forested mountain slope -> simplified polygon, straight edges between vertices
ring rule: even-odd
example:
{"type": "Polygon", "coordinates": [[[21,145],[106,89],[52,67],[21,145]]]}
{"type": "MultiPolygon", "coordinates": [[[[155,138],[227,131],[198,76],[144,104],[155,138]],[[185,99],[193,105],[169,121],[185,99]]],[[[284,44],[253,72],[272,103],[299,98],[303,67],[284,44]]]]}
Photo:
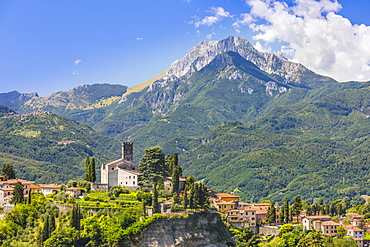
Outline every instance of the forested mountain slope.
{"type": "Polygon", "coordinates": [[[206,134],[198,137],[176,138],[164,145],[166,152],[181,152],[180,158],[186,174],[194,174],[198,180],[203,179],[206,184],[218,191],[235,192],[244,199],[255,201],[264,198],[282,201],[285,196],[291,197],[298,194],[309,200],[323,196],[328,200],[343,196],[358,197],[362,194],[370,193],[369,187],[370,183],[370,133],[369,129],[370,123],[370,91],[369,84],[365,83],[366,87],[359,89],[351,89],[330,94],[316,101],[311,101],[277,108],[255,121],[253,125],[246,125],[239,122],[227,122],[213,129],[206,134]]]}
{"type": "MultiPolygon", "coordinates": [[[[43,183],[52,182],[65,182],[71,179],[75,179],[84,174],[84,159],[88,156],[94,156],[97,160],[97,168],[99,168],[100,162],[105,162],[119,158],[120,146],[119,142],[115,139],[103,136],[92,129],[88,125],[78,122],[46,112],[39,112],[29,115],[18,115],[8,109],[8,114],[4,114],[0,119],[0,164],[14,164],[17,172],[17,176],[21,178],[43,183]]],[[[7,108],[2,106],[0,110],[1,111],[7,108]]]]}

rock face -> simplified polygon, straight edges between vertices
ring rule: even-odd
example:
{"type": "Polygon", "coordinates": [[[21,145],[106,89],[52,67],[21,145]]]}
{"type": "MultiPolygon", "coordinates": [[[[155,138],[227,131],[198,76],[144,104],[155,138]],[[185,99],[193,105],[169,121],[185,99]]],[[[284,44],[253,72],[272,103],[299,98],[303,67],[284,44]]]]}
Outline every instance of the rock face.
{"type": "Polygon", "coordinates": [[[231,246],[235,246],[230,239],[231,236],[226,226],[222,223],[219,214],[203,212],[191,215],[187,218],[172,218],[161,219],[153,223],[139,235],[133,237],[131,241],[124,243],[119,246],[144,247],[171,247],[175,246],[184,247],[196,247],[205,246],[212,247],[231,246]]]}
{"type": "Polygon", "coordinates": [[[173,80],[184,76],[188,76],[200,70],[210,63],[218,55],[231,51],[237,53],[245,59],[253,63],[260,69],[270,74],[275,74],[283,78],[286,83],[300,83],[303,76],[312,75],[316,74],[300,64],[288,61],[281,53],[275,53],[275,54],[260,52],[254,48],[252,44],[247,40],[243,38],[235,36],[231,36],[226,39],[219,41],[202,41],[194,47],[181,59],[173,63],[165,75],[156,82],[163,84],[163,81],[173,80]]]}

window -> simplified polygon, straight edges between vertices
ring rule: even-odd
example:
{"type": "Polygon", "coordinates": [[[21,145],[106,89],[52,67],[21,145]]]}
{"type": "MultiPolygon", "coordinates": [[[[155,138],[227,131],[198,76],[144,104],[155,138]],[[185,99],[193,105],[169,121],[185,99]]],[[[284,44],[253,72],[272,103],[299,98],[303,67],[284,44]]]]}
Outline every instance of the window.
{"type": "Polygon", "coordinates": [[[128,184],[128,182],[125,183],[128,184]]]}
{"type": "Polygon", "coordinates": [[[133,185],[135,185],[135,181],[133,181],[133,185]]]}
{"type": "Polygon", "coordinates": [[[131,179],[131,176],[129,176],[129,179],[131,179]]]}

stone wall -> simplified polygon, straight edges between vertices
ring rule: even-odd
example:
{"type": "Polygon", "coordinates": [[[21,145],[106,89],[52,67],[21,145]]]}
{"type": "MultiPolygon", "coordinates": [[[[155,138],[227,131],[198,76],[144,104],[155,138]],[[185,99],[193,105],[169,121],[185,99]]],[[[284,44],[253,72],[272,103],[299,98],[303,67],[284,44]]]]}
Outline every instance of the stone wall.
{"type": "Polygon", "coordinates": [[[181,247],[197,247],[204,246],[213,247],[236,246],[231,239],[230,241],[231,235],[226,226],[222,222],[220,217],[217,213],[203,212],[191,215],[187,218],[166,218],[158,220],[150,225],[138,235],[131,237],[132,240],[124,242],[119,246],[142,247],[170,247],[174,246],[181,247]]]}
{"type": "Polygon", "coordinates": [[[275,236],[279,235],[278,234],[278,230],[280,230],[276,227],[268,226],[259,226],[259,234],[265,237],[270,235],[275,236]]]}

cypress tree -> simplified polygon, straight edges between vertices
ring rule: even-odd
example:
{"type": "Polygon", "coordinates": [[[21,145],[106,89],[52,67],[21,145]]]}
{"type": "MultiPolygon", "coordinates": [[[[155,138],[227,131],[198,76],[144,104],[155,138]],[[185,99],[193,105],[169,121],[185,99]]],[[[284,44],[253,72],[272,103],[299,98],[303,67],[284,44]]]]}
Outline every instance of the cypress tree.
{"type": "Polygon", "coordinates": [[[95,158],[93,157],[90,163],[90,180],[88,181],[95,183],[96,179],[96,175],[95,162],[95,158]]]}
{"type": "Polygon", "coordinates": [[[158,198],[157,183],[155,182],[153,186],[154,187],[153,190],[152,204],[153,210],[154,213],[158,213],[159,209],[158,211],[158,198]]]}
{"type": "Polygon", "coordinates": [[[185,186],[183,194],[183,200],[182,202],[185,213],[188,205],[188,201],[187,196],[188,186],[185,186]]]}
{"type": "Polygon", "coordinates": [[[76,206],[73,206],[72,210],[71,227],[73,227],[77,230],[80,230],[80,223],[81,215],[80,208],[78,204],[74,205],[76,206]]]}
{"type": "Polygon", "coordinates": [[[12,203],[16,204],[25,202],[24,201],[24,188],[22,183],[20,182],[16,182],[14,186],[13,195],[12,203]]]}
{"type": "Polygon", "coordinates": [[[177,166],[174,166],[172,176],[172,193],[178,193],[179,191],[179,184],[180,172],[180,168],[177,164],[177,166]]]}
{"type": "Polygon", "coordinates": [[[50,234],[51,236],[50,232],[49,215],[46,215],[44,224],[43,229],[43,234],[42,232],[43,240],[44,241],[46,241],[49,237],[50,239],[50,234]]]}
{"type": "Polygon", "coordinates": [[[32,195],[31,197],[32,193],[31,190],[28,195],[27,204],[29,204],[29,206],[32,202],[32,195]]]}
{"type": "Polygon", "coordinates": [[[287,197],[285,197],[284,204],[283,209],[284,207],[284,222],[287,223],[288,223],[290,219],[289,212],[289,201],[287,197]]]}
{"type": "Polygon", "coordinates": [[[54,214],[51,214],[49,217],[49,230],[50,236],[55,229],[56,229],[56,225],[55,218],[54,214]]]}
{"type": "Polygon", "coordinates": [[[85,162],[85,179],[86,181],[90,181],[91,174],[90,163],[90,158],[91,157],[87,156],[85,162]]]}

